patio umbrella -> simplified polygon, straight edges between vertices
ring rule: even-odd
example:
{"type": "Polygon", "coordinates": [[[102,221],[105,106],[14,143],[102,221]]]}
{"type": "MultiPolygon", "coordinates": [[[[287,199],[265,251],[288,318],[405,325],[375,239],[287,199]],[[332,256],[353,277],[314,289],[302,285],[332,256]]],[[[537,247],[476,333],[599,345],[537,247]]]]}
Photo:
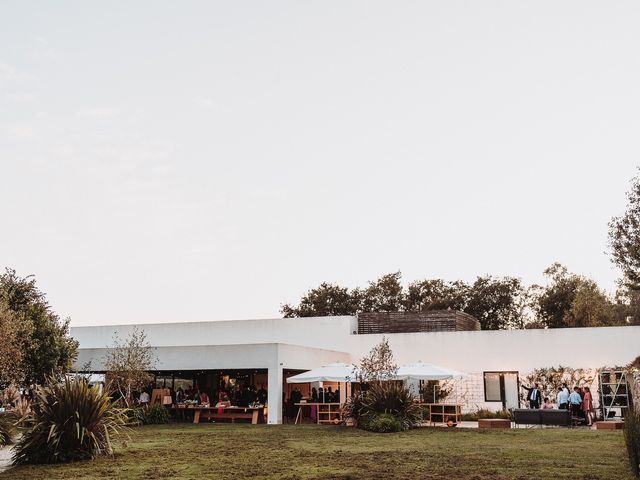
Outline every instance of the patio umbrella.
{"type": "Polygon", "coordinates": [[[287,383],[300,383],[325,382],[353,382],[357,381],[354,371],[354,366],[344,363],[331,363],[299,374],[286,379],[287,383]]]}
{"type": "Polygon", "coordinates": [[[409,364],[400,367],[398,370],[395,378],[398,380],[407,380],[411,379],[418,380],[432,381],[440,380],[459,379],[468,376],[463,372],[421,362],[409,364]]]}
{"type": "MultiPolygon", "coordinates": [[[[451,369],[421,362],[416,362],[418,363],[408,364],[403,366],[398,369],[396,377],[397,380],[408,380],[435,381],[464,378],[468,375],[465,373],[451,369]]],[[[435,384],[433,389],[434,399],[434,404],[436,401],[436,388],[435,384]]]]}
{"type": "MultiPolygon", "coordinates": [[[[287,383],[301,383],[324,382],[356,382],[357,380],[354,366],[349,364],[337,362],[331,364],[325,365],[291,377],[286,379],[287,383]]],[[[324,389],[322,402],[324,402],[324,389]]]]}

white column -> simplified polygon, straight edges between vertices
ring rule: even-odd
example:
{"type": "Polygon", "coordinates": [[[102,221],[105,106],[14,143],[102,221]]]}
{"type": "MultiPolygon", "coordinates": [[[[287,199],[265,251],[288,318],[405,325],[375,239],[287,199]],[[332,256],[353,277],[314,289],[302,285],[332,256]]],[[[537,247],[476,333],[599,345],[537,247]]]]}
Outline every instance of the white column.
{"type": "Polygon", "coordinates": [[[268,424],[282,424],[282,410],[283,406],[282,402],[283,386],[283,370],[281,366],[277,366],[268,369],[268,424]]]}

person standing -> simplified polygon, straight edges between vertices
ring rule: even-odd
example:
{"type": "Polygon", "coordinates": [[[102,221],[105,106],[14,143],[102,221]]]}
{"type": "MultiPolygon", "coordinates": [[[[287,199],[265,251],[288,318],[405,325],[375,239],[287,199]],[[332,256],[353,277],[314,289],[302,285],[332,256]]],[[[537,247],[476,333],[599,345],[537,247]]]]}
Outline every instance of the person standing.
{"type": "Polygon", "coordinates": [[[539,409],[541,404],[541,398],[542,396],[538,384],[534,383],[533,387],[529,387],[523,386],[524,389],[528,391],[527,398],[529,402],[531,409],[539,409]]]}
{"type": "Polygon", "coordinates": [[[587,426],[591,426],[593,423],[593,400],[591,392],[589,387],[584,387],[584,391],[585,391],[583,399],[582,406],[585,416],[587,422],[587,426]]]}
{"type": "Polygon", "coordinates": [[[579,417],[582,412],[581,411],[582,398],[581,398],[576,385],[573,392],[569,396],[569,402],[572,416],[579,417]]]}
{"type": "Polygon", "coordinates": [[[149,393],[145,390],[143,390],[139,398],[139,403],[142,407],[146,407],[148,406],[150,402],[150,398],[149,393]]]}
{"type": "Polygon", "coordinates": [[[557,396],[557,400],[558,408],[564,410],[568,409],[569,394],[566,388],[561,388],[558,392],[557,396]]]}

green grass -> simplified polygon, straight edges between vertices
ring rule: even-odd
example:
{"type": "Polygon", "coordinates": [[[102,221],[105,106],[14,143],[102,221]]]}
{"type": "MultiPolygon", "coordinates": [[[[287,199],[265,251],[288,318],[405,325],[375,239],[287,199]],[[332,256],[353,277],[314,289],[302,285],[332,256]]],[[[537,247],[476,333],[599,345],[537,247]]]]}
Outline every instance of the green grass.
{"type": "Polygon", "coordinates": [[[192,479],[241,480],[246,478],[265,479],[423,479],[444,478],[456,480],[554,479],[589,480],[602,479],[623,480],[632,478],[629,473],[622,431],[595,431],[579,429],[541,429],[487,430],[424,428],[396,434],[375,434],[344,427],[241,425],[206,424],[200,425],[174,425],[135,427],[128,448],[120,448],[114,458],[100,458],[94,461],[52,466],[35,466],[14,468],[0,475],[0,479],[24,480],[45,479],[192,479]]]}

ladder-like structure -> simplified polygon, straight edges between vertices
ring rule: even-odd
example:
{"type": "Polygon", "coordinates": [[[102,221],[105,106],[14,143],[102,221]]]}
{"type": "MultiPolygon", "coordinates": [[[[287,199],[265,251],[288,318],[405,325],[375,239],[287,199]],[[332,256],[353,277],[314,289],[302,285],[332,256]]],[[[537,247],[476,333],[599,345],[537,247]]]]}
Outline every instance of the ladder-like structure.
{"type": "Polygon", "coordinates": [[[630,399],[629,396],[629,390],[626,378],[626,372],[619,370],[604,370],[599,373],[600,408],[603,420],[612,420],[624,417],[629,406],[630,399]]]}

